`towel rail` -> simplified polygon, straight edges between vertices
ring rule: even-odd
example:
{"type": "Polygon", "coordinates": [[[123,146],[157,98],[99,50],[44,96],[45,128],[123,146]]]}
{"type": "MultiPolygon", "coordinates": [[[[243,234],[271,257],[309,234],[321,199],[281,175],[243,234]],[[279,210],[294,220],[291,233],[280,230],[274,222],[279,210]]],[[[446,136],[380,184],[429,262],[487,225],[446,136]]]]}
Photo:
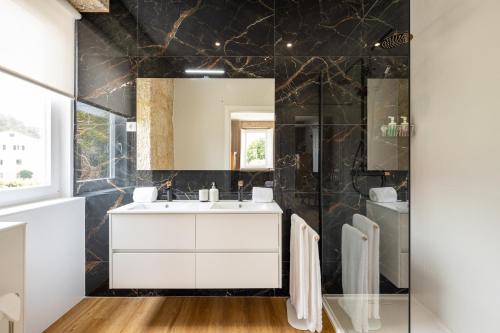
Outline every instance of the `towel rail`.
{"type": "MultiPolygon", "coordinates": [[[[302,224],[301,227],[302,230],[306,230],[304,229],[309,228],[313,230],[314,231],[310,226],[306,224],[302,224]]],[[[313,239],[318,242],[320,239],[319,235],[316,234],[313,239]]]]}

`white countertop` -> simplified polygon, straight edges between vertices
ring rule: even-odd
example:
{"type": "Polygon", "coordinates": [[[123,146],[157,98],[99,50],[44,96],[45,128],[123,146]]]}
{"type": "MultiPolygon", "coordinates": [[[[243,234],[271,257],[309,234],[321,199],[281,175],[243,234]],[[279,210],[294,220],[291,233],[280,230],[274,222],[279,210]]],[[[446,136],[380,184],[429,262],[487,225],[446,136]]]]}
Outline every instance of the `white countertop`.
{"type": "Polygon", "coordinates": [[[202,202],[192,200],[178,200],[174,201],[157,201],[150,203],[131,203],[112,210],[108,211],[109,214],[171,214],[257,214],[283,214],[282,210],[276,202],[266,203],[255,203],[251,201],[242,201],[244,202],[234,201],[202,202]]]}

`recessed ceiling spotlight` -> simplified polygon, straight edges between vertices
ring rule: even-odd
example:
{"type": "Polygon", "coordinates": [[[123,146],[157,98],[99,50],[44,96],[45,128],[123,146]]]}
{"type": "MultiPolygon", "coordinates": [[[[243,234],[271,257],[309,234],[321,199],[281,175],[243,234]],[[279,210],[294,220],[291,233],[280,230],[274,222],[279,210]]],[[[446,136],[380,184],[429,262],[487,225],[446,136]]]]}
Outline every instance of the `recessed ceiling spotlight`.
{"type": "Polygon", "coordinates": [[[217,41],[216,43],[215,41],[215,46],[217,47],[221,46],[221,43],[217,41]]]}
{"type": "Polygon", "coordinates": [[[287,48],[290,48],[294,45],[292,43],[288,42],[286,45],[287,48]]]}
{"type": "Polygon", "coordinates": [[[222,69],[187,69],[186,68],[185,73],[190,74],[214,74],[218,75],[223,74],[226,72],[222,69]]]}

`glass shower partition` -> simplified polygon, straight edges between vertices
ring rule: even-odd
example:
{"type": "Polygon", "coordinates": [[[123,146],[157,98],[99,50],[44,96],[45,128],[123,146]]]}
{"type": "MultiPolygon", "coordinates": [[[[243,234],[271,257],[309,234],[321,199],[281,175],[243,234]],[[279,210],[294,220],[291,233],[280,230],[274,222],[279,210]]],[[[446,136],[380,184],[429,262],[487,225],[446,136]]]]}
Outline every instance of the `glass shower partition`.
{"type": "Polygon", "coordinates": [[[409,138],[412,132],[409,110],[408,57],[348,57],[329,60],[334,64],[321,73],[320,112],[320,201],[322,282],[325,309],[339,332],[357,332],[404,333],[409,332],[409,158],[409,138]],[[370,192],[378,192],[378,198],[370,192]]]}

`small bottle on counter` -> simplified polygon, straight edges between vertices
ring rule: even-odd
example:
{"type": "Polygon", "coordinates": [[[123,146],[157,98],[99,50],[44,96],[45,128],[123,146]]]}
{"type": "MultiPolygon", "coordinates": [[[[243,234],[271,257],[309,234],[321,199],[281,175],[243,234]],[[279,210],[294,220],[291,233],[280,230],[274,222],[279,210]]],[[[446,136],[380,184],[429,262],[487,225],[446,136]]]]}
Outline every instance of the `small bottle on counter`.
{"type": "Polygon", "coordinates": [[[209,199],[212,203],[213,202],[219,201],[219,191],[216,186],[216,183],[214,182],[212,182],[212,187],[209,192],[209,199]]]}

